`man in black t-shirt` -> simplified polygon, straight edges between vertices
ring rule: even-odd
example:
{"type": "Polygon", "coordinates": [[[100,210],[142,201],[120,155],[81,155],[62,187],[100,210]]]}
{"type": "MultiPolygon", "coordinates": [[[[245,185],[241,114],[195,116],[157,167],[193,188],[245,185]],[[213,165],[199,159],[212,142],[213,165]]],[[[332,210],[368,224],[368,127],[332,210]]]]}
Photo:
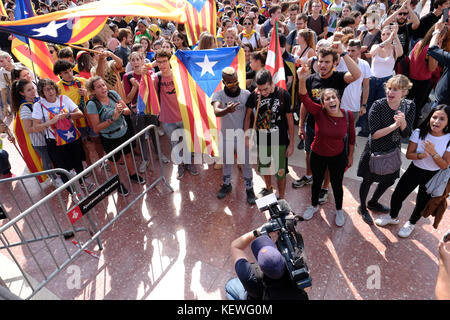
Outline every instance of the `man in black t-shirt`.
{"type": "Polygon", "coordinates": [[[418,29],[420,24],[420,20],[419,19],[410,6],[410,0],[406,0],[402,5],[392,5],[391,10],[395,12],[386,19],[382,26],[381,31],[385,27],[392,23],[397,23],[399,28],[397,34],[403,48],[403,55],[397,58],[397,62],[401,60],[404,57],[409,55],[410,49],[410,41],[414,30],[418,29]]]}
{"type": "MultiPolygon", "coordinates": [[[[318,54],[318,72],[310,75],[307,79],[306,84],[309,95],[314,102],[320,103],[320,96],[323,90],[327,88],[335,88],[341,97],[344,90],[348,84],[356,80],[362,75],[357,63],[343,50],[343,46],[340,44],[334,45],[330,48],[320,48],[318,54]],[[345,62],[349,71],[347,72],[340,72],[333,70],[339,61],[339,54],[345,62]]],[[[307,113],[306,109],[302,104],[300,110],[300,118],[298,135],[305,141],[306,163],[306,175],[291,184],[295,188],[299,188],[312,183],[312,173],[309,160],[311,147],[315,134],[315,124],[313,116],[307,113]]],[[[329,175],[327,170],[319,197],[319,204],[326,203],[328,196],[328,188],[330,181],[329,175]]]]}
{"type": "MultiPolygon", "coordinates": [[[[280,198],[284,198],[286,182],[286,175],[288,171],[287,161],[294,151],[294,124],[291,106],[291,101],[289,93],[285,90],[276,86],[273,82],[270,71],[263,69],[256,74],[257,91],[255,90],[249,97],[246,104],[247,109],[244,124],[244,131],[246,132],[255,124],[250,121],[256,108],[256,123],[258,155],[258,171],[263,175],[266,186],[261,193],[264,196],[273,192],[271,181],[272,176],[269,172],[272,157],[274,158],[277,181],[278,191],[280,198]]],[[[250,144],[248,135],[246,138],[246,143],[249,148],[250,144]]]]}

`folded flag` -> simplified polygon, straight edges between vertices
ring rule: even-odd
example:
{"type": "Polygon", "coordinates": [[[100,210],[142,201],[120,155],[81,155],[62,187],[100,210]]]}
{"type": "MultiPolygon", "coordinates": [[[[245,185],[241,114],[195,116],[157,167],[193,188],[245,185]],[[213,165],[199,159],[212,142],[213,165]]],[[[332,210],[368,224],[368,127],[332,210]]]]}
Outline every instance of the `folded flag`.
{"type": "Polygon", "coordinates": [[[159,99],[154,86],[152,78],[152,73],[149,71],[147,74],[142,76],[140,81],[139,90],[137,101],[137,111],[139,115],[146,114],[155,115],[159,115],[160,109],[159,99]]]}

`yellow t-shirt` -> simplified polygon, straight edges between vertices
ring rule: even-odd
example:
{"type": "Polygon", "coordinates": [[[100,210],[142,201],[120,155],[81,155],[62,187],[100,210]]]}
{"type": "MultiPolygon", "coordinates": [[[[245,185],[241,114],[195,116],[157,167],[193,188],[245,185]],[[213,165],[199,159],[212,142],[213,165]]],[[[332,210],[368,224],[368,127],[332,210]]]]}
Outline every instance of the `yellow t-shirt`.
{"type": "MultiPolygon", "coordinates": [[[[81,96],[78,91],[78,86],[76,82],[78,80],[81,84],[81,88],[85,88],[85,84],[87,80],[85,78],[75,77],[74,76],[74,81],[73,85],[70,86],[64,85],[62,80],[60,80],[57,84],[60,90],[61,94],[66,96],[70,98],[76,105],[79,105],[81,101],[81,96]]],[[[78,128],[87,127],[88,125],[86,120],[84,116],[82,118],[75,120],[74,121],[75,126],[78,128]]],[[[84,96],[85,103],[87,103],[88,97],[84,96]]]]}

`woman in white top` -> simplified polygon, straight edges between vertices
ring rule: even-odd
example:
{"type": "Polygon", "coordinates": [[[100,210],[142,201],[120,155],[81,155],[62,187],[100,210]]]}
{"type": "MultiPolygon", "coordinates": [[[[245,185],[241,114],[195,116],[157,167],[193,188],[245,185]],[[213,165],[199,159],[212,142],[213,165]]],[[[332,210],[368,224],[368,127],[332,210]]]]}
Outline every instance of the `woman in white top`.
{"type": "Polygon", "coordinates": [[[294,57],[296,65],[300,65],[301,60],[306,64],[310,58],[314,56],[315,52],[314,35],[312,31],[308,29],[303,29],[297,32],[297,45],[293,47],[292,54],[294,57]]]}
{"type": "Polygon", "coordinates": [[[243,31],[239,34],[239,38],[243,45],[244,44],[249,43],[251,44],[253,49],[256,50],[260,48],[261,48],[260,37],[259,33],[255,30],[252,19],[250,17],[246,17],[243,21],[243,27],[244,27],[243,31]]]}
{"type": "Polygon", "coordinates": [[[403,202],[408,196],[412,192],[419,186],[418,193],[416,199],[416,205],[410,218],[400,230],[398,234],[401,237],[408,237],[414,229],[416,222],[420,219],[422,211],[431,197],[426,191],[425,186],[432,177],[438,172],[447,168],[450,163],[450,149],[449,145],[450,139],[449,121],[450,115],[450,106],[442,104],[433,109],[422,123],[418,129],[415,129],[411,136],[406,155],[407,159],[413,160],[409,167],[400,179],[392,196],[390,214],[376,220],[375,223],[380,226],[399,223],[398,216],[400,210],[403,202]]]}
{"type": "MultiPolygon", "coordinates": [[[[81,135],[73,124],[73,120],[80,119],[83,115],[79,108],[71,99],[64,95],[60,95],[60,91],[55,82],[50,79],[41,79],[38,84],[38,92],[41,99],[33,105],[33,111],[32,115],[33,121],[33,131],[37,132],[44,131],[45,135],[49,154],[55,167],[64,169],[68,171],[75,170],[77,174],[83,172],[83,162],[84,153],[81,141],[81,135]]],[[[65,175],[61,175],[61,178],[65,184],[69,179],[65,175]]],[[[84,188],[84,183],[80,179],[80,183],[84,188]]],[[[71,193],[70,188],[66,189],[71,193]]]]}
{"type": "Polygon", "coordinates": [[[371,68],[370,91],[367,103],[367,111],[369,110],[373,102],[386,96],[384,87],[384,83],[392,77],[396,59],[396,57],[400,57],[403,53],[403,48],[397,35],[398,29],[398,25],[391,25],[385,27],[382,31],[381,35],[382,43],[373,45],[370,54],[372,58],[371,68]]]}

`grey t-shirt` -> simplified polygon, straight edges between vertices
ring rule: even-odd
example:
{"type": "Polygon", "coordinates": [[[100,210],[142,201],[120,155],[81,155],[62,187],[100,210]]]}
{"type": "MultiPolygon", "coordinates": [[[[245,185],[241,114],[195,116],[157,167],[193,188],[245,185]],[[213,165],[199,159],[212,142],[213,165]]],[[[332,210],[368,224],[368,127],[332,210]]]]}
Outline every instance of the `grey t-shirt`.
{"type": "Polygon", "coordinates": [[[250,93],[248,90],[241,90],[240,95],[236,97],[231,97],[225,94],[224,90],[219,91],[213,94],[211,101],[212,102],[218,101],[222,103],[222,107],[224,108],[228,102],[241,102],[236,108],[235,112],[229,113],[221,118],[221,131],[225,141],[234,139],[234,135],[226,134],[226,129],[243,129],[245,115],[246,109],[246,103],[250,93]]]}
{"type": "MultiPolygon", "coordinates": [[[[126,134],[127,130],[127,123],[123,115],[118,118],[118,119],[99,132],[106,138],[111,139],[116,139],[121,137],[126,134]]],[[[97,109],[95,102],[91,101],[87,102],[86,109],[88,114],[99,114],[100,122],[104,122],[108,119],[112,119],[116,105],[116,103],[110,97],[110,101],[109,105],[101,105],[100,113],[97,109]]],[[[117,92],[111,90],[110,92],[119,100],[121,99],[117,92]]]]}

